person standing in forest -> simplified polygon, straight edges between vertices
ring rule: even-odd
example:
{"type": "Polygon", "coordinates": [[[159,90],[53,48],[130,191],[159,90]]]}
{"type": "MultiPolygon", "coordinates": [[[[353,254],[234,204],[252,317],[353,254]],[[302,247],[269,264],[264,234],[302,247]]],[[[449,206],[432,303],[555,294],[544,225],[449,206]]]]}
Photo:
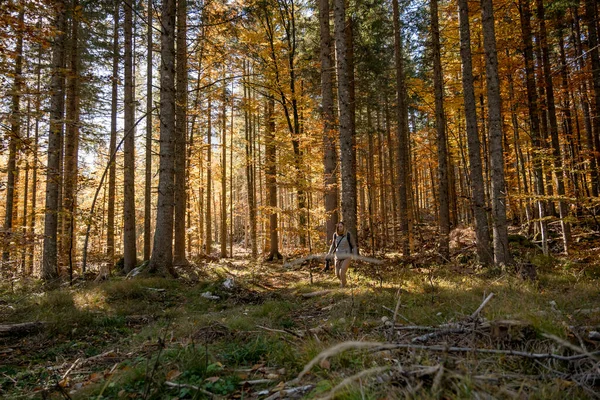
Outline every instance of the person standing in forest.
{"type": "Polygon", "coordinates": [[[357,255],[357,247],[353,237],[346,228],[344,222],[339,222],[336,227],[336,231],[333,236],[330,248],[327,257],[334,256],[334,262],[336,275],[341,283],[341,287],[346,287],[346,274],[350,264],[352,255],[357,255]]]}

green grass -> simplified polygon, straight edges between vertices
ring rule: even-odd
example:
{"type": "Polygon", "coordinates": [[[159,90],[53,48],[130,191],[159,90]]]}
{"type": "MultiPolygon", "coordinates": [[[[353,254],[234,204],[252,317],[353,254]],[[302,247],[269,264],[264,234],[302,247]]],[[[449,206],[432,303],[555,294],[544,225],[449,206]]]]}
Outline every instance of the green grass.
{"type": "MultiPolygon", "coordinates": [[[[586,267],[553,259],[539,258],[539,281],[529,282],[499,270],[495,274],[464,272],[453,266],[432,266],[411,270],[400,265],[389,265],[377,271],[363,267],[353,267],[350,277],[352,288],[339,290],[332,277],[315,274],[312,286],[305,271],[274,270],[258,266],[237,270],[236,289],[230,292],[221,286],[224,273],[214,274],[195,284],[163,278],[117,279],[98,284],[86,283],[76,288],[64,288],[46,292],[34,281],[28,293],[25,287],[0,285],[0,304],[8,304],[13,308],[2,308],[2,323],[44,320],[48,327],[38,334],[4,343],[20,350],[8,353],[0,370],[0,397],[10,397],[20,393],[35,399],[41,387],[56,398],[60,397],[55,387],[62,373],[75,361],[114,351],[119,356],[108,362],[98,361],[74,370],[64,390],[73,390],[72,398],[137,398],[148,392],[148,398],[204,398],[190,387],[168,388],[163,383],[168,380],[199,387],[219,395],[240,397],[294,378],[307,363],[320,352],[342,341],[384,341],[388,330],[383,329],[382,317],[392,318],[392,313],[383,307],[394,310],[400,296],[397,323],[433,326],[462,320],[471,314],[491,291],[496,295],[480,314],[489,320],[515,319],[531,325],[531,338],[498,341],[491,337],[471,337],[460,345],[506,348],[543,352],[554,351],[561,347],[542,337],[542,332],[568,338],[567,325],[600,325],[600,313],[575,313],[577,309],[595,308],[600,301],[597,283],[586,274],[586,267]],[[271,277],[281,289],[268,291],[253,284],[271,277]],[[240,386],[242,380],[273,379],[273,384],[252,387],[240,386]],[[330,293],[306,299],[301,294],[331,288],[330,293]],[[201,296],[206,290],[220,296],[220,300],[209,300],[201,296]],[[47,366],[58,366],[54,373],[47,366]]],[[[327,364],[317,365],[303,380],[317,385],[308,398],[326,393],[346,377],[376,366],[391,366],[393,371],[376,380],[368,377],[341,390],[336,394],[337,399],[379,398],[383,396],[421,398],[469,398],[485,393],[501,397],[520,392],[533,398],[586,397],[584,392],[559,380],[517,380],[522,388],[507,380],[494,385],[475,377],[498,373],[541,376],[544,372],[538,363],[513,357],[472,355],[452,356],[431,352],[396,350],[386,352],[348,351],[330,357],[327,364]],[[433,376],[414,377],[407,372],[416,366],[433,367],[441,363],[447,371],[441,378],[438,394],[433,392],[433,376]],[[396,371],[398,364],[406,369],[404,376],[396,371]],[[498,387],[507,391],[503,396],[498,387]]]]}

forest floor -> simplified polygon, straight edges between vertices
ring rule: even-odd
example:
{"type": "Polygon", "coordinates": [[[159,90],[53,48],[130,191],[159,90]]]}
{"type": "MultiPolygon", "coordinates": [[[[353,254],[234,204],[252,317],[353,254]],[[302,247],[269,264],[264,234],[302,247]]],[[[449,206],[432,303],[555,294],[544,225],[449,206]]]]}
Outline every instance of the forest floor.
{"type": "Polygon", "coordinates": [[[259,263],[240,258],[210,262],[181,269],[180,279],[112,277],[106,282],[78,281],[73,285],[45,291],[39,282],[22,280],[0,285],[0,325],[40,321],[38,329],[16,337],[0,332],[0,398],[130,399],[221,398],[243,399],[324,398],[357,399],[404,398],[596,398],[600,392],[600,342],[597,336],[600,329],[600,261],[590,252],[600,253],[600,242],[582,244],[577,256],[567,259],[532,257],[538,276],[524,280],[516,271],[484,270],[472,265],[460,251],[445,265],[415,260],[403,264],[391,254],[377,256],[385,261],[381,266],[355,262],[350,272],[348,288],[340,288],[332,273],[321,273],[317,264],[286,267],[279,263],[259,263]]]}

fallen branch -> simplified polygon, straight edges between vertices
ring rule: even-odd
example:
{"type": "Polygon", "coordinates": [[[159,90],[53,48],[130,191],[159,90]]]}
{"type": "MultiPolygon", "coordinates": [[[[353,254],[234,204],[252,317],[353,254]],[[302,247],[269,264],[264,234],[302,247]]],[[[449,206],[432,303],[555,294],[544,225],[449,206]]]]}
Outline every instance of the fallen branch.
{"type": "Polygon", "coordinates": [[[304,298],[310,298],[324,295],[329,293],[333,291],[329,289],[325,290],[317,291],[309,293],[305,293],[301,295],[304,298]]]}
{"type": "Polygon", "coordinates": [[[167,386],[180,389],[181,388],[187,388],[198,391],[199,392],[208,396],[211,398],[217,398],[217,395],[198,386],[193,385],[189,384],[178,383],[169,381],[165,381],[164,384],[167,386]]]}
{"type": "Polygon", "coordinates": [[[495,293],[490,293],[476,310],[470,317],[471,319],[475,319],[482,310],[491,299],[493,298],[494,294],[495,293]]]}
{"type": "Polygon", "coordinates": [[[45,326],[46,322],[35,321],[37,322],[30,322],[14,324],[0,325],[0,336],[23,336],[35,333],[40,330],[45,326]]]}
{"type": "Polygon", "coordinates": [[[457,328],[459,329],[449,329],[439,330],[432,332],[413,338],[412,341],[414,343],[421,342],[425,342],[433,338],[447,334],[464,333],[466,332],[466,329],[462,328],[457,328]]]}
{"type": "Polygon", "coordinates": [[[286,397],[301,393],[303,393],[313,389],[316,386],[308,384],[310,385],[306,385],[298,387],[288,389],[280,390],[274,393],[270,396],[264,399],[265,400],[275,400],[280,398],[281,397],[286,397]]]}
{"type": "Polygon", "coordinates": [[[382,350],[405,349],[425,350],[430,351],[454,353],[472,353],[489,354],[515,356],[533,359],[552,359],[571,362],[600,355],[600,351],[597,351],[584,354],[579,354],[571,356],[566,356],[550,353],[534,353],[512,350],[488,349],[478,348],[460,347],[431,346],[401,343],[397,344],[382,344],[376,351],[382,350]]]}

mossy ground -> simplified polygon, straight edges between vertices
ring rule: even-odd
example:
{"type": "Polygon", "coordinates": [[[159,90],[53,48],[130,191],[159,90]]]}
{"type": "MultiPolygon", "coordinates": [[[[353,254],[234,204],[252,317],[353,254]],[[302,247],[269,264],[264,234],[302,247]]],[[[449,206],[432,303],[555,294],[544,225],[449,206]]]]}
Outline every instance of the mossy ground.
{"type": "MultiPolygon", "coordinates": [[[[388,258],[382,266],[355,263],[350,274],[351,287],[340,289],[334,277],[308,268],[290,269],[274,264],[239,259],[189,267],[186,279],[143,278],[128,280],[116,276],[103,283],[83,282],[46,292],[38,281],[23,281],[0,287],[0,320],[3,324],[41,320],[47,324],[40,333],[19,338],[0,338],[0,398],[67,398],[80,399],[145,398],[160,399],[208,397],[207,393],[230,398],[265,398],[258,393],[293,379],[316,354],[342,341],[385,341],[391,339],[381,317],[393,318],[391,313],[400,299],[397,323],[431,326],[462,320],[476,309],[488,293],[496,295],[481,313],[489,320],[509,319],[521,321],[534,328],[534,337],[513,339],[500,343],[489,337],[464,336],[472,347],[507,348],[536,352],[565,351],[561,346],[542,336],[545,332],[572,341],[570,326],[600,326],[600,292],[596,278],[598,266],[567,261],[540,259],[538,280],[524,281],[511,272],[478,270],[463,264],[435,265],[406,265],[388,258]],[[324,295],[306,298],[301,294],[329,289],[324,295]],[[225,289],[222,284],[226,278],[234,278],[234,289],[225,289]],[[165,380],[186,385],[178,388],[167,387],[165,380]],[[218,296],[218,300],[203,298],[205,292],[218,296]]],[[[334,356],[317,366],[301,381],[316,386],[303,396],[314,399],[326,394],[345,378],[373,367],[388,366],[388,372],[360,379],[337,392],[336,398],[470,398],[491,394],[498,397],[525,396],[533,398],[587,397],[591,395],[568,379],[550,373],[533,360],[504,356],[466,354],[459,356],[422,351],[395,350],[383,352],[349,351],[334,356]],[[438,366],[443,366],[442,378],[436,379],[438,366]]],[[[571,367],[557,362],[552,368],[564,372],[571,367]]],[[[593,351],[595,343],[585,343],[593,351]]]]}

